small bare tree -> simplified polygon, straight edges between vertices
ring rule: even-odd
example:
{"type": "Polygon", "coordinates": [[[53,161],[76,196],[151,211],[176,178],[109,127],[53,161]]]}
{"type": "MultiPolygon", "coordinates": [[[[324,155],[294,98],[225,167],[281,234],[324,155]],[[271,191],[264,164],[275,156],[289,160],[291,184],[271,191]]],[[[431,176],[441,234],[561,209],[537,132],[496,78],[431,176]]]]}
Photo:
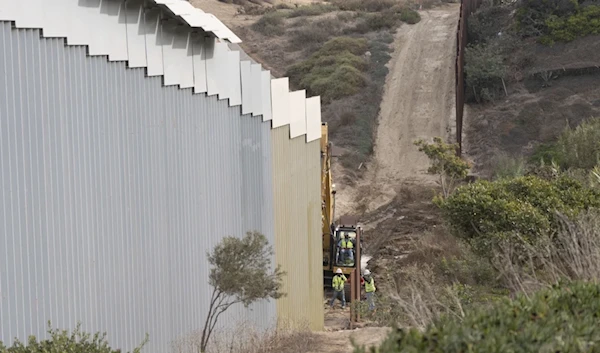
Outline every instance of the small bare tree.
{"type": "Polygon", "coordinates": [[[429,174],[438,174],[440,186],[442,187],[443,197],[447,198],[453,190],[458,180],[466,178],[471,164],[456,155],[457,145],[444,143],[440,137],[435,137],[432,143],[428,143],[421,139],[413,143],[419,147],[419,151],[424,152],[430,160],[431,164],[428,170],[429,174]]]}
{"type": "Polygon", "coordinates": [[[205,353],[211,336],[221,315],[234,304],[240,303],[247,307],[257,301],[271,298],[277,299],[285,295],[281,292],[282,284],[282,279],[285,274],[278,265],[273,271],[271,264],[273,250],[265,236],[257,232],[248,232],[244,238],[226,237],[213,249],[212,253],[207,254],[211,268],[209,276],[209,283],[213,288],[210,304],[200,342],[200,352],[205,353]]]}

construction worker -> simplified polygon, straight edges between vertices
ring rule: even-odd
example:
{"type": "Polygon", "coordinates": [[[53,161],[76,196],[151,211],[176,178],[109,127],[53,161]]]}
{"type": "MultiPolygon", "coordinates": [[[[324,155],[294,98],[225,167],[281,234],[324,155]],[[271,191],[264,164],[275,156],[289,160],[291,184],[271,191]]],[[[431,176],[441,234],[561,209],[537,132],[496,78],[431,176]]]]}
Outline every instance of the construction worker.
{"type": "Polygon", "coordinates": [[[371,311],[375,309],[374,298],[374,294],[376,290],[373,277],[372,277],[371,273],[367,268],[364,272],[363,280],[364,280],[365,289],[367,300],[369,307],[369,311],[371,311]]]}
{"type": "Polygon", "coordinates": [[[332,280],[332,286],[334,290],[333,296],[330,303],[330,307],[333,308],[336,299],[341,296],[340,300],[342,301],[342,309],[344,309],[346,305],[345,294],[345,283],[347,279],[343,274],[341,269],[338,268],[332,280]]]}
{"type": "Polygon", "coordinates": [[[342,262],[345,263],[349,258],[351,265],[354,261],[354,257],[353,252],[354,245],[352,241],[350,239],[348,234],[345,234],[345,237],[340,241],[341,253],[343,254],[342,258],[342,262]]]}

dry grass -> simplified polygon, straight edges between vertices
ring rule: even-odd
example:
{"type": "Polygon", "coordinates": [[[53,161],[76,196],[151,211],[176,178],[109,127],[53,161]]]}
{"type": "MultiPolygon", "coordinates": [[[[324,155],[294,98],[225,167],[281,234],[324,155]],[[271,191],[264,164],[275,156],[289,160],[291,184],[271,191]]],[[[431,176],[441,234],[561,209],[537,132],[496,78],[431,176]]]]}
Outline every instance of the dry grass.
{"type": "Polygon", "coordinates": [[[429,265],[411,265],[403,269],[403,276],[397,276],[395,283],[396,285],[395,292],[391,295],[391,299],[395,300],[405,321],[412,327],[423,329],[443,315],[450,315],[460,319],[464,316],[463,304],[460,295],[460,286],[440,285],[433,266],[429,265]]]}
{"type": "Polygon", "coordinates": [[[572,221],[561,215],[556,216],[560,219],[558,232],[542,240],[539,246],[534,247],[524,242],[517,246],[524,246],[528,260],[524,266],[517,266],[513,260],[515,252],[515,244],[505,244],[494,261],[511,290],[518,292],[528,293],[567,281],[598,281],[600,277],[600,213],[596,210],[591,210],[580,215],[576,220],[572,221]]]}
{"type": "MultiPolygon", "coordinates": [[[[316,335],[310,331],[306,325],[292,327],[288,325],[280,325],[277,329],[271,330],[263,330],[257,329],[247,322],[241,322],[232,329],[215,331],[207,353],[292,353],[314,351],[318,345],[318,340],[316,335]]],[[[199,352],[201,333],[202,332],[194,332],[173,343],[172,353],[195,353],[199,352]]]]}

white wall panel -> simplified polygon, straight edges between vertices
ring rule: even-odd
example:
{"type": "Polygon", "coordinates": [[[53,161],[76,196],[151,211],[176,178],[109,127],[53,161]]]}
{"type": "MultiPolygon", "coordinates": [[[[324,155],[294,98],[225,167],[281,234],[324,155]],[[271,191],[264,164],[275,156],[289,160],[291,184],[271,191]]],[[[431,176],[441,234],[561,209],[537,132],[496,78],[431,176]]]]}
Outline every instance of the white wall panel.
{"type": "MultiPolygon", "coordinates": [[[[68,22],[64,20],[64,15],[70,5],[68,0],[57,0],[53,1],[44,1],[43,12],[43,37],[68,37],[68,22]]],[[[96,1],[90,5],[94,6],[97,1],[99,8],[99,0],[94,0],[96,1]]]]}
{"type": "Polygon", "coordinates": [[[177,57],[178,53],[174,46],[174,42],[176,34],[175,27],[175,23],[169,20],[162,22],[161,28],[162,26],[160,41],[162,48],[164,72],[164,85],[166,86],[178,84],[180,78],[179,73],[179,61],[177,57]]]}
{"type": "Polygon", "coordinates": [[[207,40],[208,45],[206,46],[207,52],[206,62],[207,74],[208,96],[218,94],[220,99],[228,98],[228,94],[225,83],[224,77],[226,77],[227,60],[228,46],[224,43],[220,43],[215,40],[212,44],[210,40],[207,40]]]}
{"type": "Polygon", "coordinates": [[[241,80],[240,63],[240,51],[229,51],[227,54],[227,63],[228,61],[227,70],[228,76],[229,78],[226,83],[228,87],[229,95],[230,103],[229,101],[230,106],[238,106],[242,104],[241,80]]]}
{"type": "MultiPolygon", "coordinates": [[[[43,10],[44,12],[43,0],[17,0],[19,1],[12,0],[16,9],[17,9],[16,14],[14,18],[15,22],[17,28],[42,28],[44,20],[43,10]]],[[[3,6],[1,3],[0,7],[3,6]]],[[[0,14],[2,11],[0,9],[0,14]]]]}
{"type": "Polygon", "coordinates": [[[270,71],[262,71],[261,76],[261,87],[262,107],[262,111],[263,121],[268,121],[272,120],[272,114],[271,91],[271,80],[270,71]]]}
{"type": "Polygon", "coordinates": [[[147,69],[148,76],[156,76],[164,74],[163,59],[163,49],[161,43],[161,27],[159,23],[161,16],[159,11],[155,9],[151,10],[146,10],[144,14],[145,21],[144,26],[146,30],[146,45],[147,69]]]}
{"type": "Polygon", "coordinates": [[[212,22],[212,21],[207,15],[199,10],[197,12],[190,14],[180,16],[190,25],[190,26],[200,28],[207,32],[209,31],[209,28],[206,26],[212,22]]]}
{"type": "Polygon", "coordinates": [[[100,27],[104,29],[103,33],[105,37],[105,44],[107,47],[110,61],[124,61],[128,59],[127,36],[126,16],[125,11],[125,5],[124,1],[118,0],[102,0],[101,11],[104,17],[105,26],[100,27]]]}
{"type": "MultiPolygon", "coordinates": [[[[241,61],[240,64],[241,79],[242,95],[242,114],[248,114],[252,113],[253,108],[252,101],[253,97],[253,93],[251,65],[251,61],[241,61]]],[[[260,82],[259,80],[255,82],[260,82]]]]}
{"type": "Polygon", "coordinates": [[[306,98],[306,120],[307,126],[306,141],[310,142],[321,138],[321,107],[320,96],[314,96],[316,97],[306,98]]]}
{"type": "Polygon", "coordinates": [[[15,17],[15,14],[18,13],[19,9],[19,4],[17,1],[11,0],[0,0],[0,20],[9,21],[13,21],[15,17]]]}
{"type": "Polygon", "coordinates": [[[144,18],[142,5],[143,1],[134,1],[130,0],[126,2],[126,17],[128,59],[129,61],[128,65],[130,68],[147,67],[146,50],[146,43],[144,18]]]}
{"type": "Polygon", "coordinates": [[[77,0],[77,6],[72,6],[71,10],[69,14],[70,18],[69,23],[69,33],[67,39],[67,45],[88,45],[91,41],[91,35],[90,31],[95,29],[95,27],[90,26],[90,16],[98,16],[98,12],[95,13],[86,7],[87,0],[77,0]]]}
{"type": "Polygon", "coordinates": [[[251,80],[252,84],[251,95],[252,104],[251,111],[253,116],[262,115],[263,111],[263,107],[262,96],[263,92],[262,85],[262,68],[260,64],[251,64],[251,80]]]}
{"type": "Polygon", "coordinates": [[[110,29],[104,27],[108,25],[108,16],[101,13],[102,0],[83,0],[88,13],[86,17],[87,22],[90,27],[90,33],[89,54],[93,56],[100,55],[109,55],[110,51],[107,42],[107,30],[110,34],[110,29]],[[105,30],[99,31],[94,29],[101,28],[105,30]]]}
{"type": "MultiPolygon", "coordinates": [[[[216,46],[218,49],[214,52],[217,53],[215,64],[216,64],[216,71],[219,75],[218,95],[219,99],[231,99],[233,95],[233,83],[236,78],[233,71],[234,65],[230,56],[230,50],[227,44],[217,41],[216,46]]],[[[239,81],[239,76],[237,78],[239,81]]]]}
{"type": "Polygon", "coordinates": [[[271,95],[272,117],[272,127],[275,128],[290,124],[289,109],[290,100],[289,85],[289,79],[285,77],[271,80],[271,95]]]}
{"type": "Polygon", "coordinates": [[[207,90],[206,72],[205,43],[205,37],[194,37],[192,42],[193,48],[193,54],[194,76],[194,93],[205,93],[207,90]]]}
{"type": "Polygon", "coordinates": [[[306,134],[306,92],[307,91],[303,90],[298,91],[290,92],[289,100],[290,102],[289,106],[290,126],[290,138],[295,138],[302,135],[306,134]]]}
{"type": "Polygon", "coordinates": [[[182,25],[178,27],[174,41],[173,47],[176,52],[179,63],[179,84],[181,88],[190,88],[194,87],[194,80],[192,48],[190,42],[190,32],[182,25]]]}

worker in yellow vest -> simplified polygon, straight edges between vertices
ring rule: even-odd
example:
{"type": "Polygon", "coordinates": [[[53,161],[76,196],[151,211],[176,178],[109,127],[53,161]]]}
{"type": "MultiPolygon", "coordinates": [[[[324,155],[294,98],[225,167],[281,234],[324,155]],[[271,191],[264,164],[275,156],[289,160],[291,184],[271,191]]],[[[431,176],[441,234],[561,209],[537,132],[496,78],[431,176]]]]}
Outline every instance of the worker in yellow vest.
{"type": "Polygon", "coordinates": [[[371,273],[367,268],[364,272],[363,280],[364,280],[365,289],[369,310],[370,311],[371,311],[375,309],[374,298],[374,294],[376,290],[373,277],[372,277],[371,273]]]}
{"type": "Polygon", "coordinates": [[[353,265],[354,261],[354,256],[353,251],[354,245],[352,241],[350,239],[348,234],[345,234],[345,238],[341,239],[340,244],[341,251],[342,257],[342,263],[346,264],[347,260],[350,260],[350,265],[353,265]]]}
{"type": "Polygon", "coordinates": [[[332,280],[332,286],[334,291],[333,296],[330,303],[330,307],[333,308],[336,299],[339,298],[342,302],[342,309],[344,309],[346,305],[345,294],[345,283],[347,279],[344,275],[341,269],[338,268],[332,280]]]}

